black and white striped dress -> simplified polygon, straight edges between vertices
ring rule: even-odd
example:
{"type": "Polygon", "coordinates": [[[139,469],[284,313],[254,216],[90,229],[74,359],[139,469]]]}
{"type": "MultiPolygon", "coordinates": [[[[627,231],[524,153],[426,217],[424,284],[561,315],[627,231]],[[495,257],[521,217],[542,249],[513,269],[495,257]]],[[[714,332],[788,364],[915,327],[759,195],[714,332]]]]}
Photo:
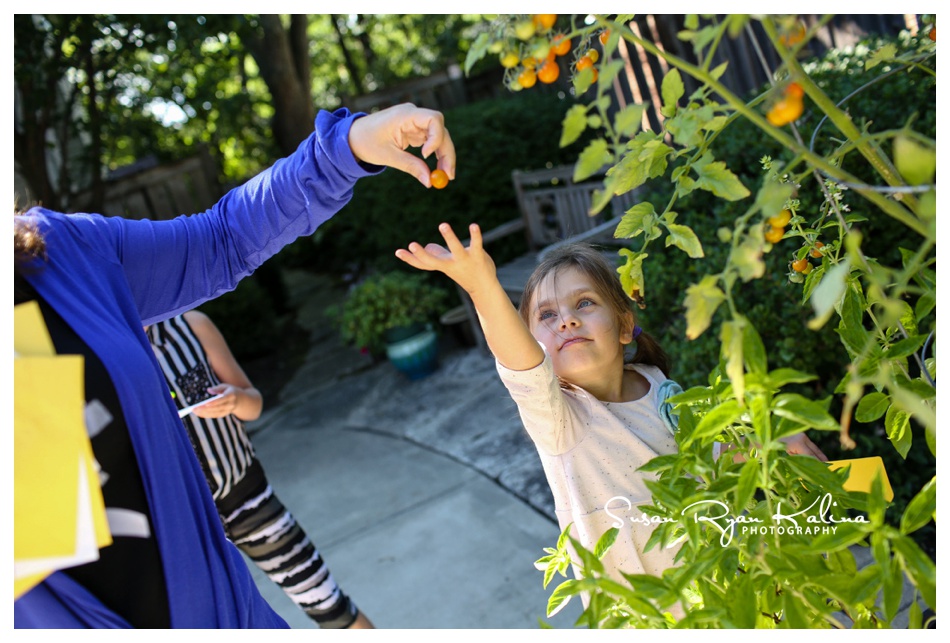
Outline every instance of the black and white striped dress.
{"type": "MultiPolygon", "coordinates": [[[[358,610],[354,602],[340,589],[326,564],[310,539],[273,491],[255,454],[243,423],[232,415],[220,418],[202,418],[190,413],[183,420],[203,468],[228,537],[321,628],[347,628],[356,620],[358,610]]],[[[180,410],[210,396],[206,388],[220,382],[211,369],[205,351],[185,319],[180,315],[148,327],[146,332],[180,410]]]]}
{"type": "MultiPolygon", "coordinates": [[[[221,382],[210,369],[206,355],[199,341],[181,315],[148,327],[148,335],[179,409],[189,406],[209,397],[208,388],[221,382]]],[[[182,418],[202,462],[215,501],[229,494],[235,484],[243,479],[255,457],[254,450],[242,422],[232,415],[219,418],[200,418],[192,413],[182,418]]]]}

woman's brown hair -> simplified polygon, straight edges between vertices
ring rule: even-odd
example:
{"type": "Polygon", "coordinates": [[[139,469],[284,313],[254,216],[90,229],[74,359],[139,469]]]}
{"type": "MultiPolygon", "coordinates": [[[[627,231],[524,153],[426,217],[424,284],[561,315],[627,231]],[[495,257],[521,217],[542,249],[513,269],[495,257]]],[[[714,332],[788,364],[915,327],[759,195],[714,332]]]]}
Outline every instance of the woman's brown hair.
{"type": "MultiPolygon", "coordinates": [[[[615,269],[609,262],[603,253],[587,243],[572,243],[553,250],[543,259],[526,282],[519,305],[519,312],[524,322],[530,329],[531,313],[530,306],[536,291],[542,282],[548,275],[557,273],[567,268],[574,268],[592,280],[595,289],[617,316],[618,323],[622,326],[626,324],[625,317],[628,312],[633,314],[634,328],[636,328],[636,315],[631,305],[631,300],[623,290],[615,269]]],[[[669,357],[650,334],[643,330],[635,336],[636,352],[627,362],[657,366],[668,378],[670,367],[669,357]]]]}
{"type": "Polygon", "coordinates": [[[15,244],[15,265],[19,266],[38,257],[45,258],[46,247],[44,238],[35,223],[29,219],[21,216],[15,216],[14,228],[15,244]]]}

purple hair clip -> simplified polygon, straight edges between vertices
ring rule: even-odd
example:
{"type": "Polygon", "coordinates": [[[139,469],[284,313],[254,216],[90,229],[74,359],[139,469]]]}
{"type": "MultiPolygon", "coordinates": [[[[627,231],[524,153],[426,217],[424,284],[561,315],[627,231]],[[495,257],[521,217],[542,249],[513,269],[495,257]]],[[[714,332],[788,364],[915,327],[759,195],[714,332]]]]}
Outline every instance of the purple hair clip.
{"type": "Polygon", "coordinates": [[[633,339],[635,339],[641,334],[642,330],[641,326],[635,325],[633,332],[633,339]]]}

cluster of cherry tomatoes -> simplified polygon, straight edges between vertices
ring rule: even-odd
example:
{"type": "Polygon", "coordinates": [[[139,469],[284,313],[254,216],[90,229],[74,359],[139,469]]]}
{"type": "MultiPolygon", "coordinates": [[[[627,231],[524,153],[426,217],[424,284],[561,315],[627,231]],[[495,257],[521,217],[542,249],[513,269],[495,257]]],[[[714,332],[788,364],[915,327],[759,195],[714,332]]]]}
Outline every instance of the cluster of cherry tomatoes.
{"type": "Polygon", "coordinates": [[[777,214],[772,216],[767,219],[768,228],[764,234],[765,240],[772,244],[776,244],[784,237],[785,231],[785,227],[791,219],[792,213],[786,209],[777,214]]]}
{"type": "MultiPolygon", "coordinates": [[[[766,229],[764,234],[765,240],[774,245],[781,241],[784,237],[785,233],[785,229],[792,217],[791,210],[784,209],[780,212],[770,217],[766,221],[766,229]]],[[[802,257],[791,262],[791,267],[794,272],[806,275],[812,271],[813,266],[807,257],[821,258],[823,254],[821,250],[825,245],[820,241],[816,240],[806,256],[802,257]]]]}
{"type": "Polygon", "coordinates": [[[509,88],[515,91],[532,87],[539,81],[545,84],[552,84],[560,77],[560,69],[557,58],[571,52],[571,40],[564,33],[554,33],[553,29],[557,19],[557,14],[533,14],[515,23],[514,28],[514,39],[498,45],[501,49],[499,56],[502,66],[512,71],[508,81],[509,88]]]}
{"type": "Polygon", "coordinates": [[[767,121],[774,126],[781,127],[798,119],[802,114],[804,107],[803,99],[804,91],[798,83],[794,82],[790,82],[785,88],[782,97],[773,103],[767,114],[767,121]]]}
{"type": "MultiPolygon", "coordinates": [[[[572,42],[570,37],[561,31],[556,31],[557,14],[531,14],[515,22],[508,38],[495,42],[493,52],[498,54],[501,65],[506,69],[506,85],[514,91],[531,88],[538,83],[551,84],[560,78],[561,68],[558,59],[567,55],[572,51],[572,42]]],[[[597,70],[595,64],[601,56],[597,50],[591,48],[579,56],[573,64],[574,71],[579,72],[589,68],[593,73],[593,80],[597,80],[597,70]]],[[[605,30],[600,33],[600,44],[606,44],[609,32],[605,30]]]]}
{"type": "Polygon", "coordinates": [[[822,254],[821,249],[825,246],[822,242],[816,240],[812,248],[807,255],[791,262],[792,271],[805,275],[809,274],[813,268],[813,264],[809,261],[808,257],[821,258],[822,254]]]}

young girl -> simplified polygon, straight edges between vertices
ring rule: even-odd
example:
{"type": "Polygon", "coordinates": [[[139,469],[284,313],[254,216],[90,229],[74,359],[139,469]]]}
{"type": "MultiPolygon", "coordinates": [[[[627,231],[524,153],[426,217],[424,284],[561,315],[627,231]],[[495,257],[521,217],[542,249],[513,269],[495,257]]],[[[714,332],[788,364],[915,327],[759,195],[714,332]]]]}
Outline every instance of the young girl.
{"type": "MultiPolygon", "coordinates": [[[[395,255],[416,269],[443,271],[471,296],[500,377],[518,406],[523,424],[537,447],[555,502],[555,511],[562,530],[573,522],[572,535],[591,550],[601,535],[615,524],[618,513],[653,501],[639,467],[655,457],[676,452],[675,420],[664,400],[681,389],[668,378],[668,358],[654,340],[639,328],[615,270],[600,252],[585,244],[567,245],[549,254],[529,278],[517,312],[496,278],[494,263],[483,249],[479,226],[470,225],[470,247],[464,247],[447,223],[439,227],[447,246],[411,244],[395,255]],[[636,350],[631,363],[626,363],[625,348],[635,342],[636,350]]],[[[653,528],[630,520],[602,560],[607,575],[622,582],[619,572],[658,574],[673,565],[676,548],[644,550],[653,528]]],[[[789,453],[821,454],[804,434],[788,447],[789,453]]]]}
{"type": "Polygon", "coordinates": [[[263,398],[234,356],[225,338],[210,317],[195,309],[144,328],[180,410],[218,393],[220,398],[197,407],[182,419],[203,469],[219,514],[229,538],[322,629],[370,629],[373,624],[337,584],[324,559],[308,535],[275,493],[256,454],[244,423],[259,418],[263,408],[263,398]]]}

